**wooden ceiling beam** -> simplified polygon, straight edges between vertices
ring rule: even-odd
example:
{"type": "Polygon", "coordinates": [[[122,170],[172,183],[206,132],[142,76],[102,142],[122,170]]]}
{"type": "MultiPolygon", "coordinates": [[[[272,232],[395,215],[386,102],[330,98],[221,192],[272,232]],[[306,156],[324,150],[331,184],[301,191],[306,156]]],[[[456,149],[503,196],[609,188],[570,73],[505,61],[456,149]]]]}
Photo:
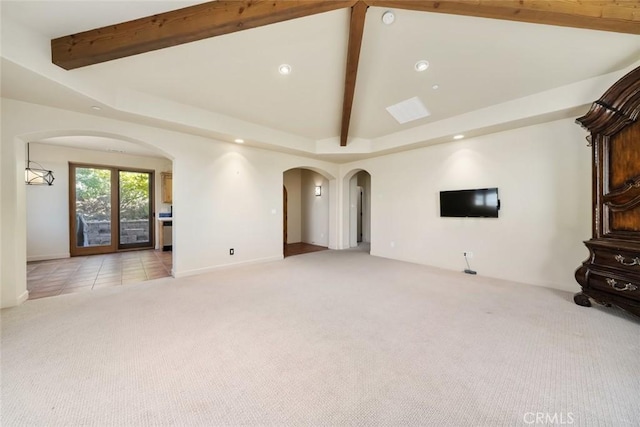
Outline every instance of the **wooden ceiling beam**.
{"type": "Polygon", "coordinates": [[[345,75],[345,81],[343,105],[340,145],[346,147],[355,91],[359,59],[361,48],[365,22],[366,11],[368,7],[364,1],[359,1],[352,7],[350,23],[346,72],[345,75]]]}
{"type": "Polygon", "coordinates": [[[434,1],[412,0],[365,0],[369,6],[462,15],[570,27],[623,33],[640,34],[640,5],[638,0],[557,0],[553,1],[545,0],[446,0],[434,1]]]}
{"type": "Polygon", "coordinates": [[[348,7],[352,8],[351,13],[341,128],[340,145],[346,147],[355,91],[357,73],[367,6],[461,15],[634,34],[640,34],[640,6],[637,0],[567,0],[559,1],[537,0],[442,0],[438,1],[418,0],[270,0],[230,0],[226,1],[214,1],[58,38],[51,41],[52,63],[68,70],[221,35],[348,7]]]}
{"type": "Polygon", "coordinates": [[[288,0],[234,0],[228,1],[213,1],[155,15],[58,38],[51,41],[52,63],[69,70],[160,49],[207,38],[334,10],[353,6],[357,0],[331,0],[327,1],[311,0],[296,1],[288,0]]]}

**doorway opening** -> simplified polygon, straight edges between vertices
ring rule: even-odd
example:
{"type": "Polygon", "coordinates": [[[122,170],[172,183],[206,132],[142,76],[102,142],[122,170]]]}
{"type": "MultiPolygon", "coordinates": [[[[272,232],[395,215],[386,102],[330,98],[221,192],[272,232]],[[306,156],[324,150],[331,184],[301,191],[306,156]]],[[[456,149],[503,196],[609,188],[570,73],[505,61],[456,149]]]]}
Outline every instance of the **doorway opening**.
{"type": "MultiPolygon", "coordinates": [[[[25,191],[26,253],[25,273],[27,290],[36,297],[41,297],[96,288],[103,285],[133,283],[160,277],[173,276],[174,252],[161,252],[154,249],[154,243],[159,244],[160,223],[153,215],[171,214],[171,205],[155,195],[164,194],[160,179],[161,172],[172,170],[173,162],[167,154],[149,144],[114,135],[80,135],[75,132],[70,136],[61,131],[52,131],[29,136],[31,156],[53,172],[56,179],[53,186],[27,186],[25,191]],[[108,185],[110,190],[100,202],[108,203],[110,215],[95,220],[108,220],[109,225],[97,226],[98,234],[109,235],[99,246],[87,237],[85,246],[84,229],[79,240],[77,232],[76,199],[71,190],[76,186],[70,164],[99,170],[110,169],[109,178],[100,180],[102,185],[108,185]],[[144,204],[133,190],[146,187],[148,178],[151,188],[146,193],[149,199],[147,209],[151,220],[148,227],[144,216],[135,215],[144,204]],[[78,251],[91,252],[92,246],[99,249],[95,255],[83,256],[78,251]],[[115,237],[111,234],[111,224],[118,233],[115,237]],[[134,189],[124,191],[128,185],[134,189]]],[[[96,233],[86,228],[87,233],[96,233]]],[[[92,219],[84,216],[88,223],[92,219]]]]}
{"type": "Polygon", "coordinates": [[[283,253],[285,257],[329,249],[329,207],[330,203],[329,180],[321,174],[311,170],[302,168],[288,170],[283,173],[283,253]]]}
{"type": "Polygon", "coordinates": [[[153,197],[154,172],[146,170],[120,169],[116,167],[69,163],[70,237],[70,255],[77,256],[101,254],[133,249],[151,249],[154,245],[153,208],[154,204],[153,197]]]}
{"type": "Polygon", "coordinates": [[[370,251],[371,237],[371,176],[367,171],[361,170],[353,175],[349,180],[349,248],[359,248],[368,252],[370,251]]]}

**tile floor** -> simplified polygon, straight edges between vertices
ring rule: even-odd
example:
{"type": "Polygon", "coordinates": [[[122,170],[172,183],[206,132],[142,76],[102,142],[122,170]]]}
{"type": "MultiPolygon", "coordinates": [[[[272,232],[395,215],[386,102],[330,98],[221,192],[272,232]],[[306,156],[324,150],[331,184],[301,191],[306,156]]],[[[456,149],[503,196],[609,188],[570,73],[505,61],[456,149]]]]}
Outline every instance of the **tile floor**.
{"type": "Polygon", "coordinates": [[[145,250],[99,255],[76,257],[55,260],[31,262],[27,263],[27,288],[29,292],[29,299],[34,299],[75,292],[89,291],[100,287],[126,285],[152,279],[170,276],[172,265],[172,253],[155,250],[145,250]]]}

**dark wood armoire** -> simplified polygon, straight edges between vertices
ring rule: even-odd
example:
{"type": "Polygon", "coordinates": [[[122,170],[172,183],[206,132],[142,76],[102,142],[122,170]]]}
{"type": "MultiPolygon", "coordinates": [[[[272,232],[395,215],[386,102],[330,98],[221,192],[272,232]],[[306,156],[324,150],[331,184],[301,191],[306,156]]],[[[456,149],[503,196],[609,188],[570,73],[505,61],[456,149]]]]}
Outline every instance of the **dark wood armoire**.
{"type": "Polygon", "coordinates": [[[589,131],[593,158],[593,171],[592,175],[593,193],[592,215],[593,227],[592,238],[585,243],[591,255],[577,270],[575,276],[583,290],[573,297],[577,305],[591,306],[590,298],[606,306],[614,305],[640,316],[640,66],[620,79],[598,100],[593,103],[588,113],[576,121],[589,131]]]}

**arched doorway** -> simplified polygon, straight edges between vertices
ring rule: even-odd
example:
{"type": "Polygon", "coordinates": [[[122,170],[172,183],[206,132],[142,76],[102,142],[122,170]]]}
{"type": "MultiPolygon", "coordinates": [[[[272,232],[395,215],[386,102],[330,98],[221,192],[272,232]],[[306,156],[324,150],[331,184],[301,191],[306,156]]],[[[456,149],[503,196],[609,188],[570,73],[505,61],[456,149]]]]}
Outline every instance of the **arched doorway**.
{"type": "Polygon", "coordinates": [[[307,168],[294,168],[283,172],[283,253],[285,257],[324,250],[329,248],[330,208],[330,201],[329,178],[318,171],[307,168]]]}
{"type": "Polygon", "coordinates": [[[30,137],[30,157],[54,172],[55,182],[48,188],[25,186],[27,286],[31,298],[44,297],[116,284],[132,283],[172,275],[173,252],[153,250],[160,245],[163,228],[158,220],[162,214],[171,215],[172,202],[162,197],[161,174],[172,173],[172,160],[155,148],[119,136],[100,134],[82,134],[62,135],[58,132],[30,137]],[[109,178],[100,181],[110,191],[85,197],[78,196],[77,188],[91,187],[101,175],[83,173],[96,171],[108,173],[109,178]],[[55,286],[45,275],[37,273],[38,268],[56,272],[55,286]],[[106,218],[95,218],[91,215],[106,205],[109,212],[106,218]],[[87,257],[91,253],[79,251],[92,248],[102,249],[94,253],[111,254],[87,257]],[[81,213],[82,231],[78,235],[78,213],[81,213]],[[65,273],[74,269],[80,273],[73,275],[65,273]],[[102,241],[103,237],[109,240],[109,245],[102,241]],[[47,215],[37,215],[45,210],[47,215]],[[113,250],[102,250],[105,246],[113,250]]]}
{"type": "Polygon", "coordinates": [[[366,170],[355,170],[346,175],[344,180],[345,188],[346,206],[348,206],[348,214],[346,218],[346,246],[350,248],[359,248],[368,252],[370,250],[371,238],[371,209],[372,205],[371,188],[371,176],[366,170]]]}

